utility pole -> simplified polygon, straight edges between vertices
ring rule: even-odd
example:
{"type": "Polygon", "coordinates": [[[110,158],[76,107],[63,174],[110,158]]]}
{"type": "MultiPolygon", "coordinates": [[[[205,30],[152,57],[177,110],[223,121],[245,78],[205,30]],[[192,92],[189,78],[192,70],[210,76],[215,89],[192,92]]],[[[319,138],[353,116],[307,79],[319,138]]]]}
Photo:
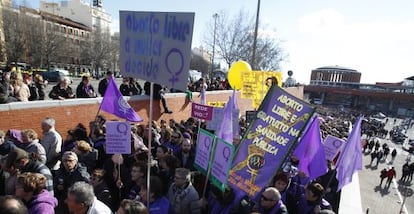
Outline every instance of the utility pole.
{"type": "Polygon", "coordinates": [[[258,0],[257,8],[256,19],[255,30],[254,34],[253,47],[252,53],[251,66],[254,71],[256,68],[256,61],[255,63],[256,53],[257,40],[258,28],[259,22],[260,4],[260,0],[258,0]]]}
{"type": "Polygon", "coordinates": [[[212,80],[214,73],[214,64],[215,50],[216,34],[217,23],[218,13],[214,13],[216,14],[213,14],[214,21],[214,25],[213,42],[212,59],[211,68],[210,76],[210,80],[212,80]]]}

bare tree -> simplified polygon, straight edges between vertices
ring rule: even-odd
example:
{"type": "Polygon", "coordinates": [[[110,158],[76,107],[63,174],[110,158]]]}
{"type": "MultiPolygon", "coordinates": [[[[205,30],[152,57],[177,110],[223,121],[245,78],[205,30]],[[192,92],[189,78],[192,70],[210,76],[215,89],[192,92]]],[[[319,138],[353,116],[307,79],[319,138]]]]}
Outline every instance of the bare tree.
{"type": "MultiPolygon", "coordinates": [[[[217,21],[213,19],[208,23],[203,41],[205,46],[212,50],[215,44],[216,54],[226,62],[229,68],[232,63],[238,60],[244,60],[250,63],[251,59],[254,35],[254,17],[250,16],[247,12],[240,10],[233,18],[229,19],[226,11],[222,11],[218,13],[217,21]],[[214,43],[214,30],[216,38],[214,43]]],[[[258,32],[259,34],[257,40],[257,47],[255,61],[258,68],[268,70],[275,70],[279,68],[279,63],[284,60],[286,56],[281,47],[280,46],[280,40],[260,32],[264,32],[265,28],[258,32]]]]}
{"type": "Polygon", "coordinates": [[[5,39],[5,47],[8,58],[7,64],[10,64],[12,62],[16,62],[20,61],[23,55],[25,46],[27,41],[24,35],[25,25],[24,27],[25,20],[25,16],[20,14],[16,9],[10,8],[3,8],[3,23],[5,39]]]}
{"type": "Polygon", "coordinates": [[[111,59],[110,53],[114,50],[114,46],[111,42],[111,37],[110,32],[106,31],[102,31],[99,27],[94,29],[89,40],[83,43],[81,49],[81,54],[85,59],[89,59],[91,63],[93,71],[94,71],[97,78],[102,74],[99,74],[99,70],[108,66],[111,59]]]}

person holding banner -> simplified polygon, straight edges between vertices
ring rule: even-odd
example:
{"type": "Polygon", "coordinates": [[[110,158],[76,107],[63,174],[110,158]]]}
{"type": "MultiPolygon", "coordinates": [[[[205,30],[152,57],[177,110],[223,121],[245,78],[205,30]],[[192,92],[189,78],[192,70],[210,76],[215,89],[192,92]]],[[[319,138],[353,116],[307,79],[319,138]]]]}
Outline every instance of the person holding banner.
{"type": "Polygon", "coordinates": [[[189,169],[183,168],[178,168],[175,170],[174,183],[170,187],[167,195],[170,202],[172,206],[177,214],[201,214],[201,202],[198,193],[191,183],[191,174],[189,169]]]}
{"type": "Polygon", "coordinates": [[[253,209],[253,211],[258,211],[259,213],[266,214],[287,214],[288,212],[286,207],[281,199],[281,195],[278,190],[274,187],[269,187],[264,190],[264,191],[261,196],[260,201],[253,209]]]}
{"type": "Polygon", "coordinates": [[[323,210],[332,210],[332,208],[328,201],[326,201],[323,197],[325,189],[323,187],[320,183],[316,182],[312,182],[305,187],[305,192],[301,197],[298,202],[296,207],[296,211],[291,213],[320,213],[322,209],[323,210]]]}

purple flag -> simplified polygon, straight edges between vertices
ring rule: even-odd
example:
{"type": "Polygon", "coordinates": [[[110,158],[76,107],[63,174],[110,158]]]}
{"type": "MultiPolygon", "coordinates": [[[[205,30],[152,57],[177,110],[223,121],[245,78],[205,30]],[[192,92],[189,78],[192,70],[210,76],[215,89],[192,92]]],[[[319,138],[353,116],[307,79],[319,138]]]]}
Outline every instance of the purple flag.
{"type": "Polygon", "coordinates": [[[207,105],[206,96],[206,91],[204,87],[202,87],[200,94],[200,104],[205,105],[207,105]]]}
{"type": "Polygon", "coordinates": [[[109,83],[105,92],[104,97],[101,104],[101,109],[104,111],[117,116],[125,119],[128,121],[137,122],[141,122],[143,121],[132,108],[124,99],[120,92],[114,79],[114,77],[113,76],[109,82],[109,83]]]}
{"type": "Polygon", "coordinates": [[[230,97],[228,102],[227,103],[224,108],[224,114],[222,120],[222,122],[220,128],[216,134],[219,138],[223,139],[227,142],[232,144],[233,142],[233,127],[232,122],[233,120],[232,115],[234,104],[234,100],[233,96],[235,96],[235,92],[233,90],[233,94],[232,97],[230,97]]]}
{"type": "Polygon", "coordinates": [[[352,182],[352,177],[355,171],[362,169],[362,160],[361,137],[361,126],[362,116],[360,116],[355,123],[343,149],[340,154],[336,167],[337,173],[336,177],[338,181],[338,191],[344,187],[348,183],[352,182]]]}
{"type": "Polygon", "coordinates": [[[327,171],[327,165],[326,161],[324,148],[322,142],[320,131],[320,127],[319,120],[317,116],[315,116],[306,132],[302,137],[300,141],[293,154],[299,159],[299,164],[298,168],[302,171],[307,175],[308,175],[310,179],[314,179],[326,173],[327,171]]]}

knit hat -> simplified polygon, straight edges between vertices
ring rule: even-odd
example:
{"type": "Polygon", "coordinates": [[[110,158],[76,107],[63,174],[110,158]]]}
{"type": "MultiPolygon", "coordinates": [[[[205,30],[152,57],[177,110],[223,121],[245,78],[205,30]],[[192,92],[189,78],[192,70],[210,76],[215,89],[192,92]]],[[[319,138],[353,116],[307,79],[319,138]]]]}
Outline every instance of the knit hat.
{"type": "Polygon", "coordinates": [[[192,140],[191,139],[191,135],[187,132],[184,132],[183,134],[183,138],[188,139],[192,140]]]}
{"type": "Polygon", "coordinates": [[[25,150],[15,147],[13,149],[7,157],[6,164],[7,166],[11,166],[15,164],[14,163],[24,158],[29,158],[28,154],[25,150]]]}

